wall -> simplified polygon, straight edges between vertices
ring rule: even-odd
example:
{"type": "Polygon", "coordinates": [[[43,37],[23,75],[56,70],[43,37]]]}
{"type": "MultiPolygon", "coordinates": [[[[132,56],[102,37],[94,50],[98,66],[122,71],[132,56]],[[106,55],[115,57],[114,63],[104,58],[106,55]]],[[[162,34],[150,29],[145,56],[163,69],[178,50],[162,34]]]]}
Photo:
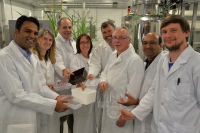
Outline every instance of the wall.
{"type": "MultiPolygon", "coordinates": [[[[91,9],[86,9],[87,12],[89,10],[88,21],[89,21],[92,16],[94,20],[95,18],[96,20],[96,28],[98,28],[98,31],[96,33],[96,37],[93,43],[95,45],[96,45],[102,42],[103,40],[102,35],[100,29],[102,21],[103,22],[109,20],[107,19],[113,20],[115,21],[115,25],[117,26],[121,26],[121,20],[122,16],[128,15],[127,14],[127,9],[119,9],[111,8],[107,9],[97,8],[93,8],[91,9]]],[[[83,10],[84,9],[78,8],[74,9],[67,9],[68,14],[76,16],[74,15],[77,15],[72,11],[74,10],[80,14],[82,14],[83,10]]],[[[37,18],[41,19],[41,10],[42,10],[41,8],[37,8],[36,10],[35,8],[35,14],[37,17],[37,18]]],[[[63,12],[62,17],[66,17],[66,16],[63,12]]],[[[45,16],[44,14],[44,19],[48,19],[45,16]]]]}
{"type": "Polygon", "coordinates": [[[15,20],[20,16],[22,16],[19,14],[29,15],[30,11],[32,12],[32,15],[34,15],[33,8],[34,7],[23,3],[17,2],[15,2],[11,0],[0,0],[0,6],[1,10],[0,14],[1,24],[0,30],[1,29],[3,34],[2,35],[0,34],[1,37],[3,41],[0,40],[0,48],[4,47],[9,44],[10,40],[9,24],[9,20],[15,20]]]}

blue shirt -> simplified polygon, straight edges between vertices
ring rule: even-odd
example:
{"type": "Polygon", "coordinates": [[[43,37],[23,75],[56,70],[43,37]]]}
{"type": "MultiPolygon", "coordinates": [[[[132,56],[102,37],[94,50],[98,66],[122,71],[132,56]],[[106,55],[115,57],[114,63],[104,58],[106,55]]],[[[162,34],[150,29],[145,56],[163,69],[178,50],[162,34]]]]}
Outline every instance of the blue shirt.
{"type": "Polygon", "coordinates": [[[30,59],[31,54],[32,54],[30,50],[27,51],[29,52],[27,52],[20,47],[14,42],[17,47],[26,59],[30,62],[31,62],[30,59]]]}
{"type": "Polygon", "coordinates": [[[169,72],[174,63],[173,62],[169,62],[168,64],[169,68],[169,72]]]}

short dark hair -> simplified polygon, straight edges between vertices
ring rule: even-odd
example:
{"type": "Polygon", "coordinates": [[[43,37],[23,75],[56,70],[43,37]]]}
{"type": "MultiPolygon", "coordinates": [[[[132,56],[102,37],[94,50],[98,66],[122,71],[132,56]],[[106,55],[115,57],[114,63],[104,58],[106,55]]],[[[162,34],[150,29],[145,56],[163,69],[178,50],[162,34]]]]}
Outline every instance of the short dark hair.
{"type": "Polygon", "coordinates": [[[88,34],[82,33],[84,34],[79,35],[79,37],[77,39],[76,45],[77,53],[81,53],[80,44],[80,42],[81,38],[85,36],[88,41],[90,41],[90,50],[88,51],[88,55],[91,53],[93,46],[91,38],[88,34]]]}
{"type": "Polygon", "coordinates": [[[61,26],[61,22],[63,19],[67,19],[68,20],[72,23],[70,19],[66,17],[64,17],[60,18],[57,22],[57,27],[60,27],[61,26]]]}
{"type": "Polygon", "coordinates": [[[101,24],[101,29],[107,28],[109,24],[110,25],[115,29],[116,27],[113,22],[110,21],[106,21],[101,24]]]}
{"type": "Polygon", "coordinates": [[[190,32],[190,26],[187,20],[179,15],[170,15],[166,17],[165,17],[162,22],[161,24],[161,28],[159,29],[161,29],[172,23],[179,23],[183,32],[190,32]]]}
{"type": "Polygon", "coordinates": [[[19,17],[16,22],[15,28],[19,31],[20,31],[22,24],[26,21],[32,22],[37,25],[39,31],[40,27],[40,25],[38,19],[34,17],[28,17],[24,15],[23,15],[19,17]]]}

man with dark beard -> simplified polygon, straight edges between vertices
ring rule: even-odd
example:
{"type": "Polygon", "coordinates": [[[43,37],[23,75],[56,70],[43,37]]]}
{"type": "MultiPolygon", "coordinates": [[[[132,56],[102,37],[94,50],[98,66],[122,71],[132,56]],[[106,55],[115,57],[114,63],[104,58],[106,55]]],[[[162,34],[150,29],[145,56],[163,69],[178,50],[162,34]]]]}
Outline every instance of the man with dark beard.
{"type": "MultiPolygon", "coordinates": [[[[114,47],[112,43],[112,35],[115,29],[115,25],[110,21],[105,21],[107,22],[103,22],[101,26],[101,30],[103,38],[105,41],[97,46],[95,48],[92,54],[90,62],[89,70],[88,75],[88,79],[91,80],[95,78],[98,78],[101,72],[104,70],[105,66],[106,65],[111,53],[114,51],[114,47]]],[[[101,123],[102,109],[97,107],[98,103],[96,103],[95,109],[96,121],[98,132],[99,133],[101,132],[101,123]]],[[[97,100],[100,94],[99,89],[98,88],[97,96],[97,100]]]]}
{"type": "Polygon", "coordinates": [[[121,116],[123,119],[130,120],[137,118],[142,121],[147,115],[151,113],[153,108],[153,118],[151,128],[151,133],[171,133],[175,132],[180,133],[199,133],[200,131],[199,124],[200,126],[200,61],[200,57],[199,53],[195,52],[191,46],[187,44],[187,39],[190,32],[190,28],[189,24],[186,19],[180,16],[176,15],[169,15],[162,21],[161,26],[161,31],[162,39],[166,46],[169,51],[163,58],[161,58],[158,64],[157,72],[153,83],[147,94],[143,97],[138,106],[130,112],[126,110],[121,110],[122,115],[121,116]]]}

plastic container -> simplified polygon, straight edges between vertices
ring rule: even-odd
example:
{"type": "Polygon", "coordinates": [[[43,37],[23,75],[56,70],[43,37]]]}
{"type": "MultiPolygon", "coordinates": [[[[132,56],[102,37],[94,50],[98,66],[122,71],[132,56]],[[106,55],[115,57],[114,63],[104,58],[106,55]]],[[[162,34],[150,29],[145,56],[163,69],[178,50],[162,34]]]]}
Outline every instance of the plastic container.
{"type": "Polygon", "coordinates": [[[108,114],[109,118],[114,119],[118,119],[120,117],[121,113],[119,109],[119,107],[115,106],[110,106],[107,110],[107,116],[108,114]]]}
{"type": "Polygon", "coordinates": [[[111,94],[112,100],[117,101],[125,101],[126,99],[125,93],[125,89],[113,89],[111,92],[111,94]]]}
{"type": "Polygon", "coordinates": [[[85,82],[85,86],[89,89],[97,90],[99,83],[100,79],[98,78],[96,78],[92,80],[88,80],[85,82]]]}
{"type": "Polygon", "coordinates": [[[82,107],[82,104],[77,102],[73,100],[69,100],[69,102],[64,104],[66,104],[66,105],[74,110],[78,109],[78,108],[82,107]]]}
{"type": "Polygon", "coordinates": [[[69,102],[67,103],[63,103],[65,104],[69,107],[75,110],[83,106],[82,105],[82,104],[78,102],[74,101],[74,100],[73,96],[69,95],[65,95],[67,96],[62,97],[62,100],[69,100],[69,102]]]}
{"type": "Polygon", "coordinates": [[[74,102],[75,101],[81,103],[85,105],[87,105],[95,102],[96,98],[96,90],[85,88],[85,89],[83,92],[81,88],[73,88],[75,89],[71,89],[72,94],[74,102]]]}
{"type": "Polygon", "coordinates": [[[85,68],[85,67],[82,68],[77,70],[73,72],[74,74],[75,75],[70,75],[69,81],[67,81],[73,85],[75,85],[85,81],[87,77],[87,72],[85,68]]]}
{"type": "Polygon", "coordinates": [[[60,84],[56,84],[58,85],[54,86],[55,90],[58,91],[66,90],[68,88],[67,83],[62,83],[60,84]]]}
{"type": "Polygon", "coordinates": [[[97,101],[99,109],[100,108],[108,108],[110,106],[111,102],[110,92],[109,89],[105,92],[101,92],[100,88],[99,91],[98,96],[99,94],[97,101]]]}

